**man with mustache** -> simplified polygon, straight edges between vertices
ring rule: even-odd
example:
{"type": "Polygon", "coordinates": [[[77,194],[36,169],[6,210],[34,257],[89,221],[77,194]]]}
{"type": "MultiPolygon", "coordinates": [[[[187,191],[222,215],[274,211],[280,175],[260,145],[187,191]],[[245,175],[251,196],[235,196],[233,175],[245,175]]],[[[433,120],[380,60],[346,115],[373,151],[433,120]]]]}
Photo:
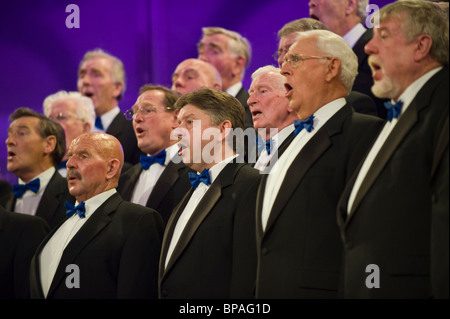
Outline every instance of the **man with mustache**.
{"type": "Polygon", "coordinates": [[[342,190],[383,123],[379,118],[355,112],[345,99],[353,84],[357,71],[357,59],[349,46],[342,38],[327,30],[299,32],[299,38],[289,49],[281,70],[286,79],[285,85],[290,108],[296,112],[299,119],[294,122],[294,138],[275,164],[276,174],[264,174],[258,193],[256,208],[256,241],[257,245],[256,298],[337,298],[342,247],[335,215],[337,203],[342,190]]]}
{"type": "Polygon", "coordinates": [[[348,298],[449,298],[449,180],[448,176],[449,162],[448,136],[449,86],[448,58],[449,50],[449,29],[447,16],[434,4],[426,1],[404,1],[395,2],[385,6],[378,12],[380,24],[374,31],[374,37],[365,47],[375,82],[372,90],[378,97],[390,99],[391,103],[387,104],[388,120],[340,199],[338,217],[344,248],[342,296],[348,298]]]}
{"type": "Polygon", "coordinates": [[[157,273],[163,226],[163,221],[159,214],[152,209],[124,201],[116,190],[120,174],[124,161],[124,155],[119,141],[111,135],[98,132],[84,134],[73,140],[68,152],[67,177],[69,191],[76,199],[75,205],[66,204],[68,218],[43,240],[32,260],[30,274],[31,297],[51,299],[157,298],[157,273]]]}

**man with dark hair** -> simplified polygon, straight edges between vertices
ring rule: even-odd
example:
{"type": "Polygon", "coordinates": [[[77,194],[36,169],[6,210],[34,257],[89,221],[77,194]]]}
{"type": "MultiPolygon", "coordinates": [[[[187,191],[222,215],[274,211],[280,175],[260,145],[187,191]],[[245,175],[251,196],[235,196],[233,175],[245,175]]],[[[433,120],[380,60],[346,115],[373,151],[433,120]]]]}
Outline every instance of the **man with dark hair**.
{"type": "Polygon", "coordinates": [[[237,99],[228,94],[214,89],[204,88],[182,95],[175,105],[180,111],[178,117],[179,126],[174,131],[179,138],[179,153],[185,164],[195,171],[189,174],[192,187],[174,210],[165,229],[159,269],[159,298],[203,298],[229,299],[235,259],[235,249],[239,247],[241,221],[248,214],[254,214],[256,187],[259,183],[260,173],[239,159],[234,150],[235,137],[232,130],[244,128],[244,109],[237,99]],[[238,211],[244,202],[253,203],[253,208],[238,211]]]}
{"type": "Polygon", "coordinates": [[[141,163],[135,165],[124,173],[120,178],[118,190],[125,200],[155,209],[159,212],[166,224],[174,208],[190,188],[188,177],[188,168],[183,163],[178,153],[177,142],[176,138],[171,139],[172,130],[177,127],[178,121],[177,116],[179,111],[173,107],[178,98],[177,93],[165,87],[146,84],[141,87],[138,98],[134,106],[127,113],[132,120],[139,147],[143,153],[148,155],[141,155],[141,163]]]}
{"type": "Polygon", "coordinates": [[[54,168],[59,165],[66,151],[64,132],[60,124],[53,121],[45,116],[27,108],[17,108],[10,116],[10,124],[6,141],[7,152],[7,169],[18,177],[19,183],[13,187],[14,195],[9,198],[2,204],[7,210],[42,217],[52,228],[65,218],[64,201],[68,200],[74,203],[74,198],[69,195],[65,179],[54,168]]]}

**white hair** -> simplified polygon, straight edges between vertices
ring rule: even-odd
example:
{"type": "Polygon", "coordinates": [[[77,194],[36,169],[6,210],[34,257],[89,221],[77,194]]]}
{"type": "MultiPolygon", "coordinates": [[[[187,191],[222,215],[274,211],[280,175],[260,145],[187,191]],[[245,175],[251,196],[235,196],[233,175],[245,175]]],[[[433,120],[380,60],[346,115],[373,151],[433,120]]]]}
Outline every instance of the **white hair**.
{"type": "Polygon", "coordinates": [[[53,103],[57,101],[70,100],[74,101],[77,107],[75,108],[76,114],[79,119],[84,122],[90,123],[92,128],[94,126],[95,118],[95,110],[93,102],[90,98],[84,96],[79,92],[69,92],[62,90],[46,97],[43,103],[43,108],[44,114],[48,117],[50,114],[50,109],[53,103]]]}
{"type": "Polygon", "coordinates": [[[341,81],[349,94],[352,89],[353,84],[357,74],[358,74],[358,59],[352,49],[342,37],[328,30],[312,30],[310,31],[297,32],[298,36],[297,39],[304,37],[310,37],[312,36],[316,38],[316,47],[320,55],[322,55],[339,59],[341,63],[341,67],[339,76],[341,81]]]}
{"type": "Polygon", "coordinates": [[[277,78],[277,85],[278,83],[280,89],[284,91],[284,86],[286,79],[281,73],[281,69],[276,67],[272,65],[267,65],[257,69],[257,70],[253,72],[251,76],[252,80],[254,80],[264,74],[268,73],[272,73],[278,75],[277,78]]]}

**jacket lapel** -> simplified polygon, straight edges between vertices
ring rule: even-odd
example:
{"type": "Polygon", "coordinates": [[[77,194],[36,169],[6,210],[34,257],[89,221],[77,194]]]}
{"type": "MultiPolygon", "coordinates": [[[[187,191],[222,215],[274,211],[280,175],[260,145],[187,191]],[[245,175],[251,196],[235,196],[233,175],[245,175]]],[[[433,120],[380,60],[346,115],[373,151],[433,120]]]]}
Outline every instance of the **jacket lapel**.
{"type": "MultiPolygon", "coordinates": [[[[245,164],[230,163],[225,166],[220,174],[216,178],[195,209],[181,234],[179,239],[173,251],[166,268],[164,270],[162,277],[168,272],[187,246],[203,221],[213,208],[222,195],[222,189],[232,184],[238,169],[245,164]]],[[[170,234],[172,235],[176,224],[176,222],[183,211],[193,192],[192,188],[191,188],[177,210],[177,214],[172,214],[170,221],[170,234]]],[[[165,244],[164,253],[165,259],[161,258],[162,266],[167,256],[167,250],[172,236],[170,236],[165,244]]]]}
{"type": "Polygon", "coordinates": [[[168,192],[173,186],[179,178],[179,169],[183,168],[184,164],[180,163],[176,164],[171,160],[165,168],[154,187],[154,188],[148,199],[146,206],[149,207],[158,207],[161,202],[165,197],[168,192]]]}
{"type": "Polygon", "coordinates": [[[47,296],[50,297],[54,290],[61,282],[65,276],[65,269],[68,264],[74,263],[74,262],[79,254],[94,237],[105,227],[110,223],[111,219],[110,215],[116,210],[118,206],[123,200],[118,193],[113,195],[98,208],[68,244],[63,253],[60,262],[56,271],[47,296]]]}
{"type": "Polygon", "coordinates": [[[135,186],[142,170],[142,167],[140,163],[139,163],[130,168],[126,173],[127,177],[126,181],[124,181],[123,185],[120,186],[120,191],[122,198],[126,201],[130,201],[132,197],[134,189],[135,186]]]}

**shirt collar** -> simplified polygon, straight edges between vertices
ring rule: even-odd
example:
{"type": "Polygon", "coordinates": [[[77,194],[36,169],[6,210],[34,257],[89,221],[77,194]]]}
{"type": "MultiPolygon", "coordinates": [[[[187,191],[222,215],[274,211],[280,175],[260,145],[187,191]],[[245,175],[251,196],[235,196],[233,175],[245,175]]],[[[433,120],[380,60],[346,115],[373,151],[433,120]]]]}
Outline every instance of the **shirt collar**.
{"type": "Polygon", "coordinates": [[[343,36],[344,40],[348,43],[351,48],[353,48],[356,43],[367,30],[361,23],[359,23],[353,27],[348,33],[343,36]]]}
{"type": "Polygon", "coordinates": [[[225,92],[228,93],[233,96],[236,97],[236,96],[243,86],[242,82],[239,82],[229,87],[225,92]]]}
{"type": "MultiPolygon", "coordinates": [[[[94,212],[109,198],[117,192],[115,188],[106,191],[88,199],[88,200],[85,201],[86,214],[85,212],[86,217],[91,215],[94,212]]],[[[80,202],[76,201],[75,205],[76,207],[79,203],[80,202]]]]}
{"type": "MultiPolygon", "coordinates": [[[[56,170],[53,166],[51,167],[40,174],[31,180],[31,181],[37,179],[35,178],[39,178],[40,182],[40,185],[39,192],[41,192],[41,190],[45,189],[50,180],[54,174],[56,170]]],[[[18,181],[19,184],[26,184],[23,180],[19,178],[18,181]]]]}
{"type": "Polygon", "coordinates": [[[111,124],[112,122],[115,118],[120,112],[120,108],[117,106],[112,109],[104,114],[100,116],[105,132],[111,124]]]}

